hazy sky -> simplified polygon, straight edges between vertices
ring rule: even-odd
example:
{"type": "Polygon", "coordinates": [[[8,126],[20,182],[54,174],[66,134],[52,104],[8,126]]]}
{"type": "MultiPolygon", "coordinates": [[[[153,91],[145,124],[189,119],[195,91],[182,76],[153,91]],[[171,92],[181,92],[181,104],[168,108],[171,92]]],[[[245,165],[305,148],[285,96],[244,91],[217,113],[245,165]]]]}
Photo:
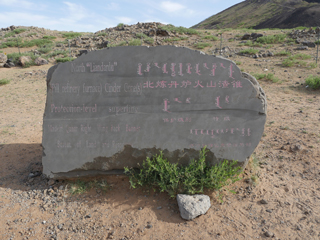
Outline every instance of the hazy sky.
{"type": "Polygon", "coordinates": [[[115,26],[119,23],[132,24],[139,22],[159,22],[167,24],[169,23],[178,26],[190,27],[211,16],[233,5],[243,1],[235,0],[198,0],[194,1],[188,0],[136,0],[132,1],[126,0],[102,1],[104,0],[88,1],[80,0],[76,1],[68,0],[64,1],[58,0],[47,1],[41,0],[0,0],[0,28],[8,27],[12,25],[19,26],[32,26],[41,27],[53,30],[58,30],[92,32],[115,26]]]}

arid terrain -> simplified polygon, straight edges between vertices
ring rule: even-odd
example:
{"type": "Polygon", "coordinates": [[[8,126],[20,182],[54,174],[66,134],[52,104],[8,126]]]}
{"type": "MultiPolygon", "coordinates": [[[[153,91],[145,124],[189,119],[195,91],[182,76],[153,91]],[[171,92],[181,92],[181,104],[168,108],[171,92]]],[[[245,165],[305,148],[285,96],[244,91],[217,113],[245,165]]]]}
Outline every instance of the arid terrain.
{"type": "MultiPolygon", "coordinates": [[[[49,58],[49,64],[40,66],[0,68],[0,79],[7,79],[11,82],[0,87],[0,239],[64,239],[226,239],[266,239],[297,240],[320,239],[320,99],[320,91],[306,86],[305,81],[309,75],[320,76],[320,64],[315,65],[316,48],[297,50],[300,46],[294,40],[255,46],[240,39],[246,30],[229,30],[222,33],[223,55],[236,63],[242,71],[257,76],[270,73],[269,78],[263,77],[258,80],[267,96],[268,104],[267,119],[263,136],[250,162],[242,176],[242,180],[219,191],[205,191],[211,198],[212,206],[206,214],[191,221],[181,219],[176,199],[170,199],[167,193],[159,193],[146,189],[131,189],[127,177],[123,175],[109,176],[85,180],[85,184],[69,180],[52,181],[41,176],[42,166],[42,125],[46,94],[46,76],[48,69],[56,62],[49,58]],[[297,54],[304,54],[311,57],[295,63],[291,66],[285,66],[282,61],[297,54]],[[241,54],[241,50],[256,49],[258,53],[251,55],[241,54]],[[92,190],[85,191],[85,186],[93,185],[92,190]],[[81,192],[72,194],[76,188],[81,192]]],[[[198,49],[198,42],[210,43],[202,51],[208,54],[220,54],[220,42],[207,36],[216,36],[220,40],[221,30],[202,31],[199,35],[181,35],[179,40],[165,41],[159,36],[154,45],[172,44],[198,49]]],[[[292,30],[269,30],[251,31],[266,35],[287,34],[292,30]]],[[[7,53],[15,53],[19,51],[15,46],[0,50],[7,53]]],[[[166,39],[176,39],[178,34],[170,34],[166,39]]],[[[127,34],[125,30],[120,33],[119,38],[125,38],[127,34]]],[[[19,49],[23,52],[37,47],[19,49]]],[[[72,46],[71,51],[76,52],[78,48],[72,46]]],[[[114,36],[110,31],[106,37],[114,36]]]]}

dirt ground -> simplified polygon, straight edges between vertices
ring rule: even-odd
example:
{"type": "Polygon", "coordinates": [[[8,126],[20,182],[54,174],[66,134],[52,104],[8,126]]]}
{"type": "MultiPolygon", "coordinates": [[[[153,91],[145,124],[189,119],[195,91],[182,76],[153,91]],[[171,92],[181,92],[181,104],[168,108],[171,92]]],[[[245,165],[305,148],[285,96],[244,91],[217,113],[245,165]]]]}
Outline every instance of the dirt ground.
{"type": "MultiPolygon", "coordinates": [[[[284,68],[279,65],[283,57],[272,57],[256,59],[242,56],[230,57],[247,73],[273,73],[281,80],[276,83],[265,80],[258,80],[266,93],[268,102],[267,120],[263,137],[255,151],[255,160],[249,164],[240,181],[221,192],[207,191],[211,199],[212,206],[206,214],[191,221],[185,221],[180,216],[176,200],[171,198],[165,193],[155,193],[146,189],[131,189],[127,177],[119,175],[105,177],[97,180],[106,180],[110,188],[105,193],[97,188],[81,194],[71,195],[69,191],[72,182],[68,181],[50,182],[41,176],[42,166],[42,125],[46,94],[46,72],[51,65],[35,66],[28,68],[15,67],[10,69],[0,68],[0,79],[6,78],[12,80],[9,84],[0,86],[0,239],[124,239],[268,239],[295,240],[320,239],[320,150],[320,92],[305,87],[305,79],[309,74],[320,75],[320,68],[308,69],[301,67],[284,68]],[[236,194],[227,190],[235,190],[236,194]]],[[[310,49],[304,53],[314,55],[315,49],[310,49]]],[[[274,52],[282,50],[281,46],[275,46],[274,52]]]]}

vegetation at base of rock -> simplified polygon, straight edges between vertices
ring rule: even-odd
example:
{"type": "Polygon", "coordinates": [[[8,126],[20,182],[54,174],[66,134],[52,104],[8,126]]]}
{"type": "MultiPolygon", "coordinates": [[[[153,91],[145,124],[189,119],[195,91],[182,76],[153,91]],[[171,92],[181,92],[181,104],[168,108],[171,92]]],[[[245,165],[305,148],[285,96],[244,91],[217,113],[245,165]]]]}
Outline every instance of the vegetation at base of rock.
{"type": "Polygon", "coordinates": [[[316,45],[320,45],[320,40],[316,41],[315,42],[316,45]]]}
{"type": "Polygon", "coordinates": [[[106,192],[107,192],[110,187],[109,186],[107,182],[108,181],[103,180],[99,181],[98,180],[88,181],[79,180],[75,182],[71,182],[69,191],[72,195],[77,194],[82,194],[94,188],[97,190],[100,190],[105,193],[106,192]]]}
{"type": "Polygon", "coordinates": [[[73,58],[65,57],[63,58],[57,58],[55,59],[57,63],[62,63],[70,61],[73,61],[75,59],[73,58]]]}
{"type": "Polygon", "coordinates": [[[181,27],[183,26],[177,27],[171,24],[169,24],[167,25],[158,27],[164,30],[170,31],[171,32],[175,32],[181,34],[185,34],[196,35],[200,34],[197,30],[189,28],[181,27]]]}
{"type": "Polygon", "coordinates": [[[267,74],[253,74],[254,76],[257,80],[264,79],[271,81],[274,83],[279,82],[279,79],[278,78],[273,75],[275,74],[269,73],[267,74]]]}
{"type": "Polygon", "coordinates": [[[315,89],[320,89],[320,76],[315,76],[312,75],[308,76],[305,82],[307,86],[308,85],[310,88],[315,89]]]}
{"type": "Polygon", "coordinates": [[[9,84],[10,82],[10,80],[8,79],[0,79],[0,86],[3,85],[9,84]]]}
{"type": "Polygon", "coordinates": [[[24,67],[25,68],[35,65],[36,65],[34,61],[38,57],[40,56],[35,56],[34,53],[30,52],[25,52],[27,53],[15,53],[7,54],[8,59],[12,59],[12,63],[13,61],[15,65],[18,65],[19,63],[19,58],[22,56],[27,56],[31,57],[31,61],[26,63],[24,67]]]}
{"type": "Polygon", "coordinates": [[[142,164],[142,168],[137,171],[133,169],[125,168],[125,173],[129,175],[129,180],[132,188],[143,186],[147,186],[151,187],[155,190],[157,189],[161,192],[167,192],[173,199],[178,193],[190,194],[203,193],[205,188],[218,190],[227,185],[236,181],[240,180],[239,176],[241,167],[237,166],[237,161],[229,161],[225,160],[214,166],[210,167],[207,164],[205,160],[205,156],[208,151],[204,147],[200,153],[199,160],[192,160],[188,166],[181,166],[176,163],[171,163],[166,159],[164,159],[162,152],[152,158],[147,158],[142,164]]]}
{"type": "Polygon", "coordinates": [[[139,39],[135,39],[131,40],[128,44],[130,46],[138,46],[142,45],[141,42],[141,40],[139,39]]]}
{"type": "Polygon", "coordinates": [[[242,54],[246,54],[253,55],[258,53],[260,51],[257,49],[245,49],[243,50],[242,50],[238,53],[242,54]]]}
{"type": "Polygon", "coordinates": [[[71,39],[78,37],[79,37],[83,34],[76,32],[68,32],[66,33],[62,33],[62,37],[64,38],[71,39]]]}
{"type": "Polygon", "coordinates": [[[194,47],[198,49],[204,49],[206,47],[212,47],[212,44],[204,42],[200,42],[195,44],[194,43],[194,47]]]}

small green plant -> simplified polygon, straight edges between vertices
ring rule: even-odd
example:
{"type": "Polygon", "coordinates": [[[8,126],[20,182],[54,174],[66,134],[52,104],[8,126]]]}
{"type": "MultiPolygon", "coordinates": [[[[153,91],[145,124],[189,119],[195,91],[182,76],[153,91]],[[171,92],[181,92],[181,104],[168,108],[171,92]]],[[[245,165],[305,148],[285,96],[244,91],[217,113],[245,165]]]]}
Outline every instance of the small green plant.
{"type": "Polygon", "coordinates": [[[313,89],[320,89],[320,76],[317,76],[309,75],[306,80],[305,82],[306,84],[307,85],[313,89]]]}
{"type": "Polygon", "coordinates": [[[52,49],[53,47],[53,45],[51,44],[47,45],[45,45],[37,49],[40,53],[45,54],[49,53],[52,49]]]}
{"type": "Polygon", "coordinates": [[[98,36],[106,36],[108,34],[105,32],[101,32],[96,35],[98,36]]]}
{"type": "Polygon", "coordinates": [[[127,42],[125,41],[123,41],[118,44],[115,46],[123,46],[127,45],[127,42]]]}
{"type": "Polygon", "coordinates": [[[30,66],[35,65],[34,60],[38,57],[36,56],[31,52],[27,52],[29,53],[15,53],[7,54],[8,59],[12,59],[13,62],[17,65],[19,62],[19,58],[22,56],[29,56],[31,59],[31,61],[27,63],[26,63],[25,67],[29,67],[30,66]]]}
{"type": "Polygon", "coordinates": [[[178,163],[170,163],[168,160],[163,158],[163,153],[161,152],[153,158],[148,158],[142,163],[142,167],[138,172],[133,169],[125,168],[125,173],[129,175],[129,180],[132,188],[135,188],[139,186],[149,186],[162,192],[167,192],[172,198],[179,193],[191,194],[202,193],[205,188],[214,189],[218,190],[232,182],[238,181],[241,167],[237,166],[237,161],[232,161],[232,162],[225,160],[214,166],[210,167],[206,164],[205,157],[207,152],[206,148],[203,148],[200,153],[199,160],[192,160],[188,166],[179,166],[178,163]]]}
{"type": "Polygon", "coordinates": [[[28,30],[23,28],[17,28],[19,29],[15,29],[12,31],[16,34],[19,34],[28,30]]]}
{"type": "Polygon", "coordinates": [[[316,45],[320,45],[320,40],[316,41],[315,42],[316,45]]]}
{"type": "Polygon", "coordinates": [[[279,79],[278,78],[273,75],[275,74],[269,73],[267,74],[253,74],[254,76],[257,80],[264,79],[271,81],[274,83],[280,82],[279,81],[279,79]]]}
{"type": "Polygon", "coordinates": [[[58,55],[64,55],[62,56],[67,57],[68,51],[60,50],[55,50],[55,51],[47,55],[48,58],[54,57],[58,55]]]}
{"type": "Polygon", "coordinates": [[[200,34],[197,30],[189,28],[181,27],[182,26],[178,27],[174,26],[174,25],[169,24],[167,25],[158,27],[161,29],[166,30],[171,32],[175,32],[181,34],[185,34],[196,35],[200,34]]]}
{"type": "Polygon", "coordinates": [[[74,182],[73,181],[70,185],[70,187],[69,191],[72,195],[77,194],[82,194],[94,188],[97,190],[103,190],[101,191],[105,193],[109,188],[109,186],[106,180],[97,181],[99,180],[87,181],[79,180],[74,182]]]}
{"type": "Polygon", "coordinates": [[[12,31],[7,33],[4,35],[4,38],[6,38],[14,36],[16,34],[12,31]]]}
{"type": "Polygon", "coordinates": [[[307,62],[301,60],[311,59],[310,58],[312,57],[309,55],[300,53],[289,57],[287,59],[283,60],[282,65],[286,67],[298,66],[303,67],[314,68],[317,66],[313,63],[308,64],[307,62]]]}
{"type": "Polygon", "coordinates": [[[148,36],[146,34],[142,33],[137,33],[136,36],[138,38],[148,38],[148,36]]]}
{"type": "Polygon", "coordinates": [[[268,44],[283,43],[287,37],[287,35],[285,34],[278,34],[271,36],[272,35],[266,36],[259,37],[256,41],[259,43],[266,44],[268,44]]]}
{"type": "Polygon", "coordinates": [[[32,33],[27,34],[27,37],[33,36],[38,34],[34,32],[32,33]]]}
{"type": "Polygon", "coordinates": [[[150,44],[152,44],[154,41],[154,39],[150,37],[148,37],[144,39],[144,42],[150,44]]]}
{"type": "Polygon", "coordinates": [[[282,50],[284,51],[281,51],[275,54],[277,56],[290,56],[291,54],[292,53],[282,50]]]}
{"type": "Polygon", "coordinates": [[[43,39],[47,39],[52,40],[57,38],[54,36],[49,36],[45,35],[47,36],[43,36],[43,39]]]}
{"type": "Polygon", "coordinates": [[[141,40],[139,39],[135,39],[131,40],[128,44],[130,46],[137,46],[141,45],[141,40]]]}
{"type": "Polygon", "coordinates": [[[0,86],[3,85],[9,84],[11,80],[7,79],[0,79],[0,86]]]}
{"type": "Polygon", "coordinates": [[[206,36],[202,37],[202,39],[205,39],[215,41],[219,40],[219,38],[215,36],[211,35],[206,36]]]}
{"type": "Polygon", "coordinates": [[[242,54],[246,54],[253,55],[258,53],[260,51],[257,49],[245,49],[243,50],[242,50],[238,53],[242,54]]]}
{"type": "Polygon", "coordinates": [[[195,44],[194,43],[194,47],[198,49],[204,49],[206,47],[212,47],[212,44],[204,42],[199,42],[195,44]]]}
{"type": "Polygon", "coordinates": [[[239,65],[237,66],[241,65],[241,62],[239,61],[234,62],[237,64],[235,65],[239,65]]]}
{"type": "Polygon", "coordinates": [[[125,25],[123,23],[119,23],[117,26],[117,28],[121,28],[125,25]]]}
{"type": "Polygon", "coordinates": [[[79,37],[83,34],[75,32],[74,32],[69,32],[65,33],[62,33],[62,37],[64,38],[71,39],[78,37],[79,37]]]}

